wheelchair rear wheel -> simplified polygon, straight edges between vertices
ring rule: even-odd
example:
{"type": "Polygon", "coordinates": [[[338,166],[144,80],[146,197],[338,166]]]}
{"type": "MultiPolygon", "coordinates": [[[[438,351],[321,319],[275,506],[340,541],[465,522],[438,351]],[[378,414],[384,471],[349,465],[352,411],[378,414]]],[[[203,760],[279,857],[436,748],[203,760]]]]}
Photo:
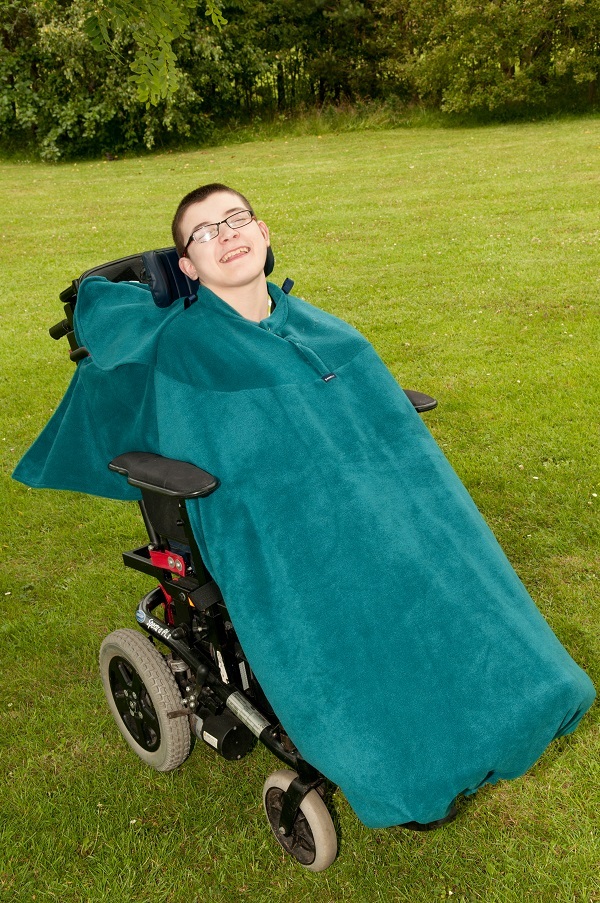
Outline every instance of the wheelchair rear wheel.
{"type": "Polygon", "coordinates": [[[101,646],[99,658],[101,676],[107,701],[120,732],[134,752],[148,765],[161,772],[174,770],[187,758],[191,750],[191,735],[187,717],[169,717],[171,713],[182,711],[182,701],[177,683],[163,656],[146,637],[135,630],[125,628],[115,631],[105,638],[101,646]]]}
{"type": "Polygon", "coordinates": [[[297,775],[295,771],[282,769],[267,777],[263,790],[263,801],[266,814],[272,831],[279,844],[305,868],[315,872],[323,871],[333,862],[337,854],[337,837],[331,816],[322,798],[316,789],[312,789],[303,799],[291,832],[289,836],[282,835],[279,829],[282,807],[283,795],[297,775]]]}

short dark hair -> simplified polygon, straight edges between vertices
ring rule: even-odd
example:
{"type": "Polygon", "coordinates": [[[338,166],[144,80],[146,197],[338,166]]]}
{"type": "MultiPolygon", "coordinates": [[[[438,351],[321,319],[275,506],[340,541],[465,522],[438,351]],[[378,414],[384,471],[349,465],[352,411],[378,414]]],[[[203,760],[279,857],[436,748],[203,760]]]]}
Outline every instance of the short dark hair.
{"type": "Polygon", "coordinates": [[[185,245],[186,237],[181,234],[180,225],[183,217],[187,209],[193,204],[203,201],[214,193],[226,192],[234,194],[238,196],[245,206],[254,216],[254,212],[247,198],[238,191],[220,183],[209,183],[193,190],[184,196],[178,206],[172,224],[172,235],[175,246],[180,257],[185,256],[185,245]]]}

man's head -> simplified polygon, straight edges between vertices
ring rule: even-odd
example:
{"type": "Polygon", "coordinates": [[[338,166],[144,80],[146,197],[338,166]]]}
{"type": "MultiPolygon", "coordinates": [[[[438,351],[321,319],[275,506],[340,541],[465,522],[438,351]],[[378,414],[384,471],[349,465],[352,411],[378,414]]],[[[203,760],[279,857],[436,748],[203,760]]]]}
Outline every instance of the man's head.
{"type": "Polygon", "coordinates": [[[265,285],[264,267],[269,245],[269,231],[265,223],[257,219],[248,201],[242,194],[220,183],[212,183],[192,191],[181,200],[173,221],[172,232],[180,257],[179,266],[190,279],[196,279],[226,301],[239,297],[240,290],[251,290],[265,285]]]}
{"type": "Polygon", "coordinates": [[[182,229],[182,222],[189,207],[205,200],[215,193],[225,192],[236,195],[242,203],[242,207],[250,210],[254,213],[250,204],[246,198],[240,193],[220,183],[211,183],[199,187],[186,194],[180,202],[176,211],[172,224],[172,233],[175,246],[180,257],[185,256],[187,244],[190,236],[184,233],[182,229]]]}

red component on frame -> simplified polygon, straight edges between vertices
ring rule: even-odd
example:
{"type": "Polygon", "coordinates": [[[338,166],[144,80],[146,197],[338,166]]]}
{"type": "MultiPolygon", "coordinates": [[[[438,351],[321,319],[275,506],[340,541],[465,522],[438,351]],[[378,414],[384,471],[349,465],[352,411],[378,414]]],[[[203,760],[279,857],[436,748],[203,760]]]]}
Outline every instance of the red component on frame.
{"type": "Polygon", "coordinates": [[[164,570],[168,570],[175,575],[180,576],[184,576],[186,572],[186,563],[183,557],[171,551],[162,551],[150,549],[149,551],[151,563],[155,566],[164,570]]]}
{"type": "Polygon", "coordinates": [[[168,626],[174,626],[175,622],[174,603],[173,605],[172,597],[160,583],[159,585],[165,598],[163,602],[165,621],[168,626]]]}

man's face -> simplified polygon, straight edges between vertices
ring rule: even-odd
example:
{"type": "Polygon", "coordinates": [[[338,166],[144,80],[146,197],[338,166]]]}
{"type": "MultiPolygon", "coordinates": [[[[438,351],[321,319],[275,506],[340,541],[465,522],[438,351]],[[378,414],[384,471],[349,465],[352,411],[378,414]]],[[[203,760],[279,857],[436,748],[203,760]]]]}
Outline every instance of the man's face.
{"type": "Polygon", "coordinates": [[[202,226],[220,222],[218,236],[206,242],[193,241],[189,244],[186,257],[180,258],[180,268],[192,279],[199,279],[201,283],[220,296],[229,294],[230,290],[256,284],[264,277],[264,268],[269,238],[268,227],[261,221],[253,220],[243,227],[232,228],[222,220],[247,208],[241,199],[233,192],[218,192],[190,206],[185,212],[180,225],[182,235],[186,243],[192,234],[202,226]]]}

